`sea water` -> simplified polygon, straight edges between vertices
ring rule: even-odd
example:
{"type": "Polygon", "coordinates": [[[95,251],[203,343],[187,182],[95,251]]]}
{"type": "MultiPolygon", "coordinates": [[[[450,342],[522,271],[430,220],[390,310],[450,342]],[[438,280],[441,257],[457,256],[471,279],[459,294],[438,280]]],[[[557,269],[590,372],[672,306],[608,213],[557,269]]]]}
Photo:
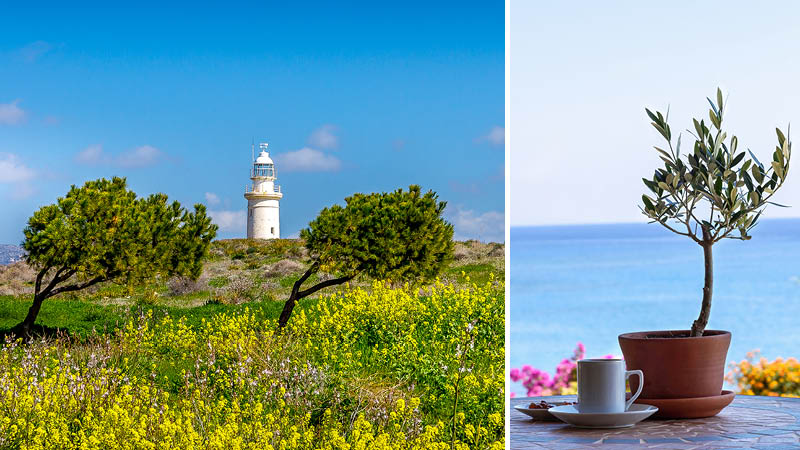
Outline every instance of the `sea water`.
{"type": "MultiPolygon", "coordinates": [[[[687,237],[677,235],[657,224],[637,224],[519,227],[511,228],[510,301],[510,367],[520,367],[525,364],[553,373],[557,364],[572,354],[577,342],[585,343],[587,357],[599,357],[607,354],[622,355],[616,337],[625,332],[689,328],[700,311],[704,271],[702,248],[687,237]]],[[[714,245],[714,288],[711,315],[707,329],[729,330],[733,335],[728,357],[729,363],[743,360],[749,351],[759,349],[766,358],[800,356],[800,219],[761,220],[752,231],[753,238],[748,241],[726,239],[714,245]]],[[[512,390],[518,395],[524,395],[524,389],[517,382],[512,390]]]]}

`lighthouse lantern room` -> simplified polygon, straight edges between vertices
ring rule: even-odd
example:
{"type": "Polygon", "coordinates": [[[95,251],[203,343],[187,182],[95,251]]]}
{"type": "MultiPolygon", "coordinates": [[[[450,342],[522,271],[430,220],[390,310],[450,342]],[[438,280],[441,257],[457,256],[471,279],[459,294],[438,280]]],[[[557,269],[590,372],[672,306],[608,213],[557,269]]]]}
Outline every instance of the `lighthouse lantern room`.
{"type": "Polygon", "coordinates": [[[244,196],[248,201],[247,224],[247,239],[276,239],[280,237],[279,204],[282,194],[279,186],[275,184],[276,176],[274,162],[269,156],[267,143],[259,144],[260,152],[258,157],[254,159],[250,175],[253,184],[246,187],[244,196]]]}

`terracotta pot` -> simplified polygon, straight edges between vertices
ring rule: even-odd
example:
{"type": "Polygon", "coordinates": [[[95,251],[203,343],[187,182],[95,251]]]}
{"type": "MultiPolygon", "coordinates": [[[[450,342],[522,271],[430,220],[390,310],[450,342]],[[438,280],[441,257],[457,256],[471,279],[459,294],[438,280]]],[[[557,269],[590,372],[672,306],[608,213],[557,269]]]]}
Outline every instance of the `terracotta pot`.
{"type": "MultiPolygon", "coordinates": [[[[732,333],[726,331],[706,330],[702,337],[689,337],[689,330],[674,330],[672,331],[655,331],[628,333],[619,336],[619,342],[628,370],[641,369],[644,373],[644,384],[640,399],[671,399],[720,396],[722,389],[726,359],[732,333]]],[[[631,377],[630,382],[632,393],[638,388],[638,377],[631,377]]]]}

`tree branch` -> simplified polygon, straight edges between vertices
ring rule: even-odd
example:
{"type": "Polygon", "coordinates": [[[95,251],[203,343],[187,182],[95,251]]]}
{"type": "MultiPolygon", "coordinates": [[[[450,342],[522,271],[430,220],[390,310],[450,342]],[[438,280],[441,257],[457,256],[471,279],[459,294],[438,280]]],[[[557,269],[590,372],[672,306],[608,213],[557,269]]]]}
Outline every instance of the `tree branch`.
{"type": "Polygon", "coordinates": [[[34,296],[38,296],[39,293],[41,289],[41,284],[44,277],[50,269],[50,267],[46,267],[39,271],[36,277],[35,282],[35,289],[34,296]]]}
{"type": "Polygon", "coordinates": [[[301,291],[297,293],[297,299],[302,298],[312,294],[318,290],[323,289],[327,287],[344,283],[354,278],[355,274],[346,276],[330,280],[327,280],[317,284],[308,289],[301,291]]]}
{"type": "Polygon", "coordinates": [[[69,270],[66,266],[62,266],[62,267],[58,269],[53,278],[48,284],[47,286],[41,293],[44,298],[51,297],[53,289],[60,283],[70,278],[75,272],[75,270],[69,270]]]}
{"type": "Polygon", "coordinates": [[[56,295],[60,293],[81,290],[103,281],[107,281],[105,277],[97,277],[83,283],[79,283],[58,288],[49,293],[48,297],[56,295]]]}
{"type": "Polygon", "coordinates": [[[693,239],[694,241],[699,243],[699,239],[696,236],[692,231],[690,225],[691,218],[694,217],[692,211],[694,203],[690,209],[687,202],[688,190],[683,197],[684,198],[676,197],[680,202],[683,206],[686,211],[686,218],[685,222],[682,222],[686,225],[687,231],[686,237],[687,236],[693,239]]]}
{"type": "Polygon", "coordinates": [[[303,275],[294,283],[290,296],[290,298],[297,298],[298,293],[301,286],[310,276],[318,270],[319,265],[319,261],[315,261],[303,275]]]}
{"type": "Polygon", "coordinates": [[[696,240],[697,242],[697,238],[692,235],[686,233],[680,232],[668,225],[665,218],[665,220],[663,221],[659,221],[660,225],[661,224],[668,229],[673,232],[680,235],[690,237],[696,240]]]}

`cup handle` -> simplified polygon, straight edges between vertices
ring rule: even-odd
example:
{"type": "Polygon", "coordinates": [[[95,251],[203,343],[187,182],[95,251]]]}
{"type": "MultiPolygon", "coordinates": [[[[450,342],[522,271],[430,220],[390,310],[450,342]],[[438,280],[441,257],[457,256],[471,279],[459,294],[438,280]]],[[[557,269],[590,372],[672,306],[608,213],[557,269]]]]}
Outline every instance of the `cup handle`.
{"type": "Polygon", "coordinates": [[[639,379],[639,384],[636,393],[632,395],[630,399],[626,402],[625,407],[626,412],[634,402],[640,395],[643,387],[644,382],[643,373],[641,370],[631,370],[625,372],[626,382],[631,375],[638,375],[639,379]]]}

